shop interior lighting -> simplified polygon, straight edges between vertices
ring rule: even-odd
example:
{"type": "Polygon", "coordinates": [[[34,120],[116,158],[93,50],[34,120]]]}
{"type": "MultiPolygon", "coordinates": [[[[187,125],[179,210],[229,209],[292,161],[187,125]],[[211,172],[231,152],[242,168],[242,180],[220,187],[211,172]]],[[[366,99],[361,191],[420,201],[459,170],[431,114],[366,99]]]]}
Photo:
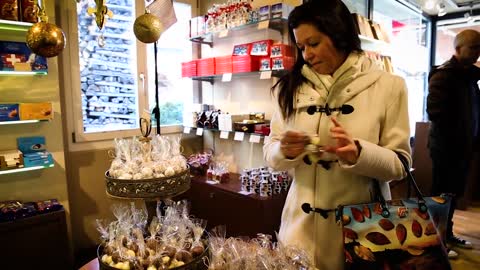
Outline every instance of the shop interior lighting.
{"type": "Polygon", "coordinates": [[[18,75],[23,76],[40,75],[45,75],[49,74],[45,71],[0,71],[0,76],[3,75],[13,76],[18,75]]]}
{"type": "Polygon", "coordinates": [[[32,23],[15,21],[5,20],[0,20],[0,30],[18,31],[25,32],[33,25],[32,23]]]}
{"type": "Polygon", "coordinates": [[[436,14],[440,17],[443,16],[447,14],[446,7],[444,3],[445,2],[439,2],[436,7],[437,7],[438,14],[436,14]]]}
{"type": "Polygon", "coordinates": [[[434,10],[434,9],[436,5],[437,4],[435,0],[427,0],[423,3],[425,4],[423,5],[426,10],[434,10]]]}
{"type": "Polygon", "coordinates": [[[7,174],[9,174],[23,172],[37,170],[54,167],[54,164],[49,164],[51,165],[41,166],[37,166],[22,168],[16,169],[0,170],[0,175],[7,174]]]}

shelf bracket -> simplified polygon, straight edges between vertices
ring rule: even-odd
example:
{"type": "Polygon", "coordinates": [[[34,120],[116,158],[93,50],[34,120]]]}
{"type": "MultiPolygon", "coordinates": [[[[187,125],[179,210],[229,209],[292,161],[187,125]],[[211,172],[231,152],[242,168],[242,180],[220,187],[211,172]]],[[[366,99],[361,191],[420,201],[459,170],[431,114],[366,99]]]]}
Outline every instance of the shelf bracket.
{"type": "Polygon", "coordinates": [[[201,37],[195,37],[190,39],[193,43],[194,42],[207,45],[211,48],[213,48],[213,42],[211,41],[206,41],[205,38],[201,37]]]}

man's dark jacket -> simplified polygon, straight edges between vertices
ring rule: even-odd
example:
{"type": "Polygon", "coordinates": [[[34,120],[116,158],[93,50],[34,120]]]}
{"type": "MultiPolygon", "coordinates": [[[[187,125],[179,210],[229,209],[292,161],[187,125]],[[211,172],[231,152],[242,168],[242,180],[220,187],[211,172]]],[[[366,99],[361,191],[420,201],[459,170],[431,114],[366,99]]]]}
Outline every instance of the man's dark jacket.
{"type": "Polygon", "coordinates": [[[451,158],[471,158],[473,143],[472,118],[472,91],[479,91],[477,82],[480,78],[480,68],[473,65],[464,68],[453,56],[449,61],[431,71],[429,75],[429,93],[427,99],[427,111],[431,124],[429,139],[429,146],[432,152],[459,156],[451,158]]]}

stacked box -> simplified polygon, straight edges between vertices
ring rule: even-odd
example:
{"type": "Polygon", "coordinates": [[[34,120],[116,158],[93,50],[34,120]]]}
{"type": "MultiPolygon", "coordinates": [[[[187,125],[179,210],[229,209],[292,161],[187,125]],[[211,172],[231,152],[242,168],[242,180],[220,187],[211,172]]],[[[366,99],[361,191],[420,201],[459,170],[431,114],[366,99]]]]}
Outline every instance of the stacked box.
{"type": "Polygon", "coordinates": [[[273,44],[271,47],[270,53],[270,57],[276,57],[287,56],[292,57],[293,55],[293,50],[292,46],[285,44],[273,44]]]}
{"type": "Polygon", "coordinates": [[[219,74],[232,73],[232,56],[228,55],[230,56],[227,56],[215,57],[215,74],[219,74]]]}
{"type": "Polygon", "coordinates": [[[19,115],[19,104],[0,104],[0,121],[16,121],[20,120],[19,115]]]}
{"type": "Polygon", "coordinates": [[[183,62],[181,63],[182,67],[182,77],[192,77],[197,76],[197,61],[195,60],[194,60],[187,62],[183,62]]]}
{"type": "Polygon", "coordinates": [[[204,58],[206,59],[201,59],[197,60],[197,76],[211,76],[215,74],[215,59],[213,58],[204,58]]]}
{"type": "Polygon", "coordinates": [[[247,72],[258,71],[260,68],[260,58],[262,57],[256,56],[233,56],[232,59],[232,69],[233,73],[247,72]]]}
{"type": "Polygon", "coordinates": [[[268,56],[270,55],[271,47],[273,43],[273,40],[269,39],[267,40],[263,40],[252,42],[250,55],[263,56],[268,56]]]}
{"type": "Polygon", "coordinates": [[[50,102],[45,102],[41,103],[21,103],[19,107],[20,111],[20,120],[48,120],[53,119],[53,110],[52,103],[50,102]]]}
{"type": "Polygon", "coordinates": [[[270,16],[272,19],[278,18],[282,18],[287,19],[290,13],[293,9],[294,7],[290,5],[282,3],[279,3],[271,5],[270,12],[271,13],[270,16]]]}
{"type": "Polygon", "coordinates": [[[277,57],[271,58],[272,60],[272,70],[290,70],[293,66],[294,62],[294,58],[292,57],[283,56],[281,57],[277,57]]]}
{"type": "Polygon", "coordinates": [[[264,57],[260,58],[260,71],[266,71],[271,70],[272,65],[271,58],[269,57],[264,57]]]}
{"type": "Polygon", "coordinates": [[[232,55],[235,56],[240,56],[249,55],[251,54],[252,44],[250,43],[246,43],[248,44],[242,44],[234,45],[234,47],[232,55]]]}

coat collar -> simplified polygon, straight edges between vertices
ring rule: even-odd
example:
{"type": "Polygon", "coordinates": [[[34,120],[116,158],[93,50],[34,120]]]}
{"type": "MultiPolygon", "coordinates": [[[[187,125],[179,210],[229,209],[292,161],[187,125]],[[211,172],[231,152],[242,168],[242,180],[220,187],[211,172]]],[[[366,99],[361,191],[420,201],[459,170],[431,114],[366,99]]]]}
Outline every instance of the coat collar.
{"type": "Polygon", "coordinates": [[[307,107],[313,105],[322,105],[326,103],[333,106],[342,105],[353,97],[369,87],[378,80],[383,72],[371,59],[365,56],[365,54],[351,53],[346,60],[332,76],[318,74],[312,69],[306,66],[302,67],[302,75],[307,79],[307,83],[304,83],[297,92],[294,108],[298,108],[307,107]],[[325,83],[325,79],[330,79],[334,82],[329,86],[325,83]],[[324,77],[329,76],[329,78],[324,77]]]}

